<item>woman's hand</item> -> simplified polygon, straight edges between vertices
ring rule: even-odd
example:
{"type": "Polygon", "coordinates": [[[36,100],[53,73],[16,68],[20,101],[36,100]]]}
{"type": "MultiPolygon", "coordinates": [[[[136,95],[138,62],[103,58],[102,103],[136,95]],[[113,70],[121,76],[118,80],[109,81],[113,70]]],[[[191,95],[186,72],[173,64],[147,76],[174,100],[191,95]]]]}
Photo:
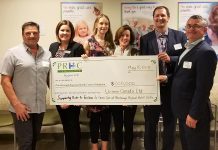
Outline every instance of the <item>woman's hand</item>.
{"type": "Polygon", "coordinates": [[[88,58],[87,54],[82,54],[81,57],[85,60],[89,59],[88,58]]]}
{"type": "Polygon", "coordinates": [[[67,109],[70,105],[63,104],[65,105],[61,105],[59,106],[63,109],[67,109]]]}

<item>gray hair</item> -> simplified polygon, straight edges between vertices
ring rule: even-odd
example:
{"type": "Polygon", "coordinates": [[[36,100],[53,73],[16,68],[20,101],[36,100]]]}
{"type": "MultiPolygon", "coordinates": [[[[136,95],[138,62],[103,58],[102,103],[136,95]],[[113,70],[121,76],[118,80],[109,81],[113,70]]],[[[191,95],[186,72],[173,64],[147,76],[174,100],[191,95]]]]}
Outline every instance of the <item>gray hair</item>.
{"type": "Polygon", "coordinates": [[[193,15],[187,20],[192,19],[196,19],[201,21],[199,22],[201,22],[203,27],[207,27],[208,25],[208,23],[206,19],[199,15],[193,15]]]}

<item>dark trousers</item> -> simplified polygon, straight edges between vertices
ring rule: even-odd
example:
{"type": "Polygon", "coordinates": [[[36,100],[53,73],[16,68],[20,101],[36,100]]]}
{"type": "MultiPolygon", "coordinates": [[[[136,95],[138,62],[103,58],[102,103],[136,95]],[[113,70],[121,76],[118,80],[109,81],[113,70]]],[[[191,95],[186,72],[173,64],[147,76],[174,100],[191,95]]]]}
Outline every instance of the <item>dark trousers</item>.
{"type": "Polygon", "coordinates": [[[66,146],[67,150],[79,150],[80,148],[80,139],[81,135],[80,128],[79,118],[80,112],[80,107],[76,106],[70,106],[70,107],[66,109],[62,109],[60,106],[56,106],[60,116],[63,127],[64,132],[65,136],[65,138],[66,146]]]}
{"type": "Polygon", "coordinates": [[[109,141],[110,127],[111,118],[111,114],[110,109],[105,109],[99,112],[91,112],[90,115],[90,130],[91,142],[94,143],[98,143],[99,133],[100,131],[101,140],[104,141],[109,141]]]}
{"type": "Polygon", "coordinates": [[[203,117],[200,121],[197,122],[197,125],[195,129],[189,128],[186,124],[186,120],[184,119],[179,119],[179,124],[180,136],[182,145],[182,149],[185,150],[209,150],[210,148],[210,118],[208,113],[208,116],[203,117]]]}
{"type": "Polygon", "coordinates": [[[167,87],[162,87],[160,92],[161,96],[161,100],[162,104],[160,105],[154,105],[144,106],[145,129],[144,138],[144,144],[145,150],[157,150],[156,143],[157,127],[160,115],[161,114],[163,118],[163,144],[162,150],[173,150],[175,139],[175,134],[176,120],[174,116],[173,115],[171,108],[170,96],[167,87]]]}
{"type": "Polygon", "coordinates": [[[13,118],[15,129],[16,136],[18,144],[19,150],[35,150],[36,148],[36,143],[40,133],[41,128],[44,115],[44,113],[36,114],[37,113],[29,114],[30,118],[26,121],[17,120],[16,113],[12,113],[14,112],[11,113],[13,118]]]}
{"type": "Polygon", "coordinates": [[[124,142],[124,150],[131,150],[132,143],[133,139],[133,124],[136,111],[137,106],[132,106],[128,107],[126,106],[111,106],[111,110],[113,118],[115,129],[115,144],[116,150],[122,150],[123,144],[123,140],[124,142]],[[123,131],[123,126],[124,128],[124,134],[123,131]]]}

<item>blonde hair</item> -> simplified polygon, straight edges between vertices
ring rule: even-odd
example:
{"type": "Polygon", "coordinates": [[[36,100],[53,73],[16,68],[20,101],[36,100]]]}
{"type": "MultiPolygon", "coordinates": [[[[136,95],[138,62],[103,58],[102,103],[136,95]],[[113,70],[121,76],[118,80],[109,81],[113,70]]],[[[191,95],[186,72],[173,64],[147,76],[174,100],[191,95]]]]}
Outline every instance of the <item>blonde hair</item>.
{"type": "Polygon", "coordinates": [[[87,27],[87,35],[85,36],[89,36],[90,35],[90,31],[88,25],[84,20],[80,20],[80,22],[79,20],[75,26],[75,36],[79,36],[80,37],[78,30],[80,25],[83,24],[87,27]]]}

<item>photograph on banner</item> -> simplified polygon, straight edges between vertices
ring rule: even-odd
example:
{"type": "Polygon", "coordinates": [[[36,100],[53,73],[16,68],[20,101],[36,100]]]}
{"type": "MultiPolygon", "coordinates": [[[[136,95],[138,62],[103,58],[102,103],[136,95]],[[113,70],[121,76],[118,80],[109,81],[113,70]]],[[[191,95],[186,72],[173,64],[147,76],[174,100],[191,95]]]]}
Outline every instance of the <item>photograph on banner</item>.
{"type": "Polygon", "coordinates": [[[102,10],[103,4],[98,2],[61,2],[61,19],[64,20],[64,19],[69,20],[73,23],[75,30],[75,36],[74,40],[79,43],[84,44],[85,41],[91,36],[93,29],[93,25],[96,18],[96,17],[102,13],[102,10]]]}
{"type": "Polygon", "coordinates": [[[189,17],[195,14],[196,15],[200,15],[208,21],[208,28],[207,35],[205,35],[205,40],[213,47],[216,52],[216,53],[218,57],[218,2],[180,2],[178,3],[179,7],[178,6],[179,15],[178,26],[179,30],[185,32],[185,26],[187,21],[189,17]]]}
{"type": "Polygon", "coordinates": [[[148,3],[144,2],[146,3],[121,3],[121,7],[122,11],[121,16],[122,25],[126,25],[125,24],[129,25],[132,29],[135,35],[136,41],[135,39],[135,43],[134,43],[136,47],[139,47],[139,40],[141,36],[153,30],[154,30],[153,17],[153,11],[155,7],[159,5],[159,3],[148,3]]]}

